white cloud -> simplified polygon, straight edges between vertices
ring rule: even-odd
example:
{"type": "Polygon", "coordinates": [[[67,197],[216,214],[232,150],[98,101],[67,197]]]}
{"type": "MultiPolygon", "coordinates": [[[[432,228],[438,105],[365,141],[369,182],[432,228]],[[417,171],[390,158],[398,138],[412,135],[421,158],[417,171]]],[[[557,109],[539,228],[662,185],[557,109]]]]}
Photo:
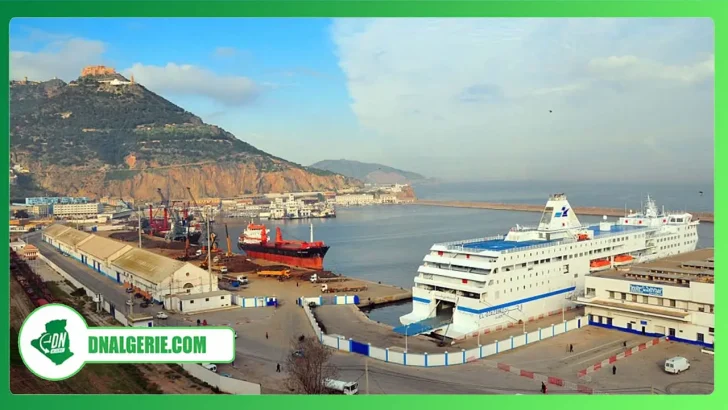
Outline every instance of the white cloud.
{"type": "Polygon", "coordinates": [[[687,83],[697,83],[714,77],[714,54],[710,55],[707,59],[687,65],[668,65],[647,59],[643,59],[635,56],[612,56],[605,58],[594,58],[588,64],[588,68],[596,74],[614,80],[626,80],[630,81],[649,80],[663,80],[687,83]]]}
{"type": "Polygon", "coordinates": [[[38,52],[10,50],[10,79],[17,80],[27,77],[32,80],[43,81],[57,77],[67,81],[77,78],[84,66],[103,64],[103,55],[106,50],[106,46],[103,42],[81,38],[63,38],[59,36],[38,52]]]}
{"type": "Polygon", "coordinates": [[[250,102],[258,96],[260,88],[252,79],[241,76],[234,76],[220,75],[206,69],[191,65],[179,65],[171,62],[164,66],[145,65],[138,62],[122,72],[128,77],[134,75],[136,81],[144,85],[151,90],[167,95],[190,96],[203,96],[227,105],[242,105],[250,102]]]}
{"type": "Polygon", "coordinates": [[[341,68],[346,77],[352,112],[384,151],[405,159],[394,165],[441,177],[482,176],[492,178],[524,177],[614,179],[615,160],[624,171],[644,179],[684,178],[678,167],[665,165],[683,163],[687,157],[701,167],[689,177],[712,176],[713,112],[713,25],[708,19],[335,19],[331,32],[341,68]],[[655,147],[663,147],[658,156],[655,147]]]}

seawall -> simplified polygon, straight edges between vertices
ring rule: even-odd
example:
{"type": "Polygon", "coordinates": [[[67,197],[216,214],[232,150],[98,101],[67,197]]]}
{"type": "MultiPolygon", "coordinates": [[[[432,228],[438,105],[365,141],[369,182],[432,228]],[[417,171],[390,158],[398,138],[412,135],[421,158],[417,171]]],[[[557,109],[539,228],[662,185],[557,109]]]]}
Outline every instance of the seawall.
{"type": "MultiPolygon", "coordinates": [[[[525,212],[543,212],[543,205],[519,204],[496,203],[488,202],[445,201],[418,200],[413,203],[419,205],[478,209],[499,210],[525,212]]],[[[593,207],[575,207],[574,212],[581,215],[620,217],[624,216],[625,209],[593,207]]],[[[701,222],[714,223],[714,214],[706,212],[689,212],[696,218],[700,219],[701,222]]]]}

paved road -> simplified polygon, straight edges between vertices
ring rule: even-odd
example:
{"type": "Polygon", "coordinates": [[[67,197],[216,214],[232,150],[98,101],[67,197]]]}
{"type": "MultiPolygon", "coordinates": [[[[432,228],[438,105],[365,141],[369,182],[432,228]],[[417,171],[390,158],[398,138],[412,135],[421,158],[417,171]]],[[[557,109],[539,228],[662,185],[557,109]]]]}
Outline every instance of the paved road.
{"type": "MultiPolygon", "coordinates": [[[[95,292],[103,295],[105,300],[114,305],[116,309],[128,313],[128,307],[125,302],[130,298],[122,286],[115,281],[85,265],[69,256],[64,256],[55,248],[41,240],[40,235],[26,237],[28,242],[38,247],[41,254],[74,278],[95,292]]],[[[138,298],[135,302],[135,311],[140,311],[138,298]]]]}

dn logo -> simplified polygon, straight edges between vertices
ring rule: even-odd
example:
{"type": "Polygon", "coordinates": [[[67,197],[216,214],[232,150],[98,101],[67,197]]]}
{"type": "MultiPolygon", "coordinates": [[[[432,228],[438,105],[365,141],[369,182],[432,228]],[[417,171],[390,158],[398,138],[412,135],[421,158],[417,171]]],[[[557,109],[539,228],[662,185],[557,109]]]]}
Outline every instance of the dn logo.
{"type": "Polygon", "coordinates": [[[556,212],[555,215],[556,218],[564,217],[568,217],[569,208],[565,207],[566,206],[562,207],[560,212],[556,212]]]}

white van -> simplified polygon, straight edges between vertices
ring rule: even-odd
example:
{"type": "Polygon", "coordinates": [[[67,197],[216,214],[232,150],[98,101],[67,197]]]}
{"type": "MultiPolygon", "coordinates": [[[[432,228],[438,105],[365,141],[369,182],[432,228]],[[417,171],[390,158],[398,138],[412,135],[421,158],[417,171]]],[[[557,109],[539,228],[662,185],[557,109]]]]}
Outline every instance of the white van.
{"type": "Polygon", "coordinates": [[[212,372],[217,372],[217,366],[214,364],[204,363],[206,364],[201,364],[203,367],[212,372]]]}
{"type": "Polygon", "coordinates": [[[667,360],[665,362],[664,368],[667,373],[677,374],[687,370],[690,368],[690,363],[686,358],[677,356],[679,357],[674,357],[667,360]]]}
{"type": "Polygon", "coordinates": [[[338,380],[328,379],[325,382],[327,388],[333,391],[347,395],[356,395],[358,392],[358,382],[347,382],[338,380]]]}

